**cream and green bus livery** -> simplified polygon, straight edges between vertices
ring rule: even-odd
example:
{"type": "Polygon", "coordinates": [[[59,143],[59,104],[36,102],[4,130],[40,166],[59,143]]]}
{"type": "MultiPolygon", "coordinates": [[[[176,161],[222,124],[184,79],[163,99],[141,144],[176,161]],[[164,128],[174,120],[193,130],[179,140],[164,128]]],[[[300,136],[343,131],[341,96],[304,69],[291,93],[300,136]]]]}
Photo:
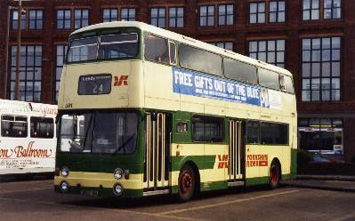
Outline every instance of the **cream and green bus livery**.
{"type": "Polygon", "coordinates": [[[70,35],[66,62],[63,68],[60,89],[58,123],[59,127],[56,163],[55,190],[61,193],[71,193],[134,198],[159,194],[174,194],[183,201],[189,200],[196,192],[223,189],[233,186],[246,186],[260,184],[268,184],[276,188],[281,179],[289,179],[295,175],[295,156],[297,146],[296,105],[292,75],[286,70],[162,29],[138,22],[111,22],[89,26],[76,31],[70,35]]]}

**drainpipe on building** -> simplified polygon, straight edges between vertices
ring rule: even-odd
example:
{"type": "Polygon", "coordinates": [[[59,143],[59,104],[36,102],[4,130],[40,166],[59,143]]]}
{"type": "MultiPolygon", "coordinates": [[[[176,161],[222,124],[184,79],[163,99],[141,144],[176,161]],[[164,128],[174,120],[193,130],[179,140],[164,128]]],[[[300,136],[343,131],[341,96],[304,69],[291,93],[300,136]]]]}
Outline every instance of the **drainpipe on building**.
{"type": "Polygon", "coordinates": [[[5,66],[4,83],[4,97],[6,100],[7,96],[8,81],[8,77],[9,55],[9,45],[10,31],[10,27],[11,9],[13,7],[9,6],[8,8],[7,25],[6,41],[5,52],[5,66]]]}
{"type": "Polygon", "coordinates": [[[17,47],[16,66],[16,76],[15,95],[15,99],[18,100],[19,100],[20,74],[20,67],[21,49],[21,26],[22,4],[22,0],[19,0],[18,3],[18,16],[17,37],[17,47]]]}

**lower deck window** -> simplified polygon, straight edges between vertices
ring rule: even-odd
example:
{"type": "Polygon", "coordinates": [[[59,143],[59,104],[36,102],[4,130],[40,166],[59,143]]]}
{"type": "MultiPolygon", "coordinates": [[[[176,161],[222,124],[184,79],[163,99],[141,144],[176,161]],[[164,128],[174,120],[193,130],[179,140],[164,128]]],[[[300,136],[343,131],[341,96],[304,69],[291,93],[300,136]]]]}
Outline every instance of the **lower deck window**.
{"type": "Polygon", "coordinates": [[[289,143],[288,142],[288,129],[287,125],[280,124],[270,123],[261,122],[260,127],[260,133],[261,137],[260,138],[261,144],[280,144],[280,145],[289,143]]]}
{"type": "Polygon", "coordinates": [[[193,132],[192,130],[193,141],[208,142],[222,142],[223,140],[223,119],[219,118],[200,116],[195,116],[192,120],[193,132]]]}
{"type": "Polygon", "coordinates": [[[288,143],[288,125],[284,124],[271,123],[255,121],[248,121],[247,124],[246,128],[247,132],[247,144],[253,144],[274,145],[287,145],[288,143]]]}
{"type": "Polygon", "coordinates": [[[32,116],[30,120],[31,130],[31,137],[44,138],[53,138],[54,136],[54,120],[51,118],[33,117],[32,116]]]}
{"type": "Polygon", "coordinates": [[[1,119],[1,135],[4,137],[27,137],[27,119],[26,117],[18,116],[7,115],[3,115],[1,119]]]}

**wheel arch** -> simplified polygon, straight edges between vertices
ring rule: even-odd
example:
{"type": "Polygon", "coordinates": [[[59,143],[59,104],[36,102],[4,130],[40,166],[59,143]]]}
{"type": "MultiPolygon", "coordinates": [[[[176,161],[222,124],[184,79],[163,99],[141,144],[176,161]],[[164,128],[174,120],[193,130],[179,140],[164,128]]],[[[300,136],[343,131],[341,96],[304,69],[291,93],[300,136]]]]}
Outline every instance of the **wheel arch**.
{"type": "Polygon", "coordinates": [[[201,187],[200,187],[201,185],[200,184],[201,180],[199,171],[198,167],[195,162],[194,162],[190,159],[186,159],[182,164],[181,162],[180,168],[180,172],[181,170],[185,165],[189,165],[193,170],[194,173],[196,177],[196,181],[195,190],[196,194],[198,192],[200,192],[201,187]]]}
{"type": "MultiPolygon", "coordinates": [[[[280,181],[282,178],[282,166],[280,160],[276,157],[274,157],[271,162],[270,164],[270,168],[271,168],[273,164],[274,164],[278,165],[279,171],[280,181]]],[[[270,174],[270,170],[269,171],[269,176],[270,174]]]]}

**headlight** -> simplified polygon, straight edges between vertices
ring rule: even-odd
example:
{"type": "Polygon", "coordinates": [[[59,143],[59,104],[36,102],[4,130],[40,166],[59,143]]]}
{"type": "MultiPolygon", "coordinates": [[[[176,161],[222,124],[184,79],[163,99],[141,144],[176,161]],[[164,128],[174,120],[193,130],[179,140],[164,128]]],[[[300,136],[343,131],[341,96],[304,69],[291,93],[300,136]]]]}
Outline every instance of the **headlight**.
{"type": "Polygon", "coordinates": [[[64,181],[60,183],[60,188],[62,192],[67,192],[69,188],[69,184],[65,181],[64,181]]]}
{"type": "Polygon", "coordinates": [[[121,179],[123,175],[123,170],[119,168],[117,168],[116,170],[115,168],[114,174],[114,178],[117,179],[121,179]]]}
{"type": "Polygon", "coordinates": [[[63,167],[61,171],[61,175],[64,177],[67,177],[69,175],[69,171],[68,167],[63,167]]]}
{"type": "Polygon", "coordinates": [[[123,191],[123,187],[118,183],[116,183],[113,187],[113,191],[116,196],[118,196],[122,195],[123,191]]]}

